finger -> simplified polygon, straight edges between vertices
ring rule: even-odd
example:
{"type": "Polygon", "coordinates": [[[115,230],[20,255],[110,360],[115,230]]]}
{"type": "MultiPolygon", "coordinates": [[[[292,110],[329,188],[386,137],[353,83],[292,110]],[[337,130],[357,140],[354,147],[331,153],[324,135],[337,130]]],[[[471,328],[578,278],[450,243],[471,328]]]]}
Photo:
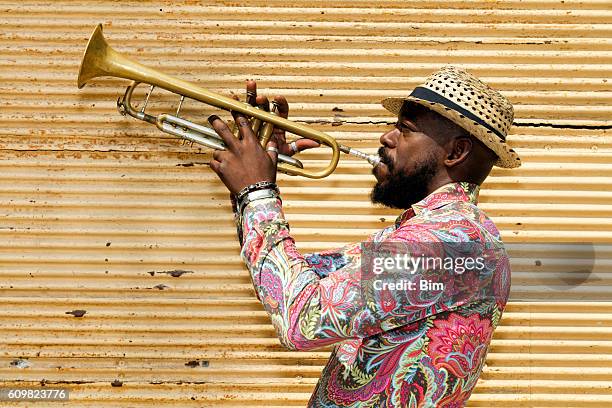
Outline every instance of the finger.
{"type": "Polygon", "coordinates": [[[263,111],[269,112],[270,110],[270,105],[268,100],[266,96],[257,96],[256,99],[256,103],[259,108],[265,110],[263,111]]]}
{"type": "Polygon", "coordinates": [[[236,124],[237,124],[240,136],[240,139],[251,142],[254,141],[256,142],[256,137],[253,132],[251,127],[250,122],[245,115],[239,112],[233,111],[231,113],[234,118],[236,124]]]}
{"type": "Polygon", "coordinates": [[[237,147],[237,140],[233,135],[231,131],[225,122],[216,115],[212,115],[207,118],[209,122],[213,128],[222,139],[226,145],[228,150],[235,151],[237,147]]]}
{"type": "Polygon", "coordinates": [[[213,160],[217,161],[218,162],[223,162],[227,157],[227,151],[221,150],[214,150],[212,154],[213,160]]]}
{"type": "Polygon", "coordinates": [[[306,138],[302,138],[295,141],[295,145],[297,146],[297,151],[299,152],[310,149],[315,148],[320,146],[320,143],[314,140],[306,138]]]}
{"type": "Polygon", "coordinates": [[[277,104],[278,108],[278,115],[286,119],[287,117],[288,119],[289,110],[289,106],[287,101],[285,97],[281,95],[276,95],[278,96],[275,96],[274,100],[277,104]]]}
{"type": "Polygon", "coordinates": [[[280,149],[279,147],[279,152],[288,156],[292,156],[302,151],[318,147],[321,144],[311,139],[303,138],[294,141],[290,143],[287,143],[283,146],[282,144],[280,149]]]}
{"type": "Polygon", "coordinates": [[[269,156],[273,162],[274,166],[276,166],[278,157],[278,149],[276,141],[273,138],[267,143],[266,148],[266,152],[269,156]]]}
{"type": "Polygon", "coordinates": [[[221,162],[213,158],[210,162],[209,165],[212,170],[221,178],[222,177],[221,168],[221,162]]]}
{"type": "Polygon", "coordinates": [[[286,140],[285,131],[281,128],[275,126],[273,130],[273,135],[276,139],[276,140],[279,145],[279,146],[283,146],[287,144],[286,140]]]}
{"type": "Polygon", "coordinates": [[[226,177],[227,168],[226,167],[226,163],[220,162],[213,160],[212,159],[209,165],[209,166],[217,175],[221,181],[221,182],[227,186],[226,177]]]}
{"type": "Polygon", "coordinates": [[[246,85],[246,102],[250,104],[252,106],[256,106],[257,92],[257,90],[256,81],[252,80],[247,80],[246,85]]]}

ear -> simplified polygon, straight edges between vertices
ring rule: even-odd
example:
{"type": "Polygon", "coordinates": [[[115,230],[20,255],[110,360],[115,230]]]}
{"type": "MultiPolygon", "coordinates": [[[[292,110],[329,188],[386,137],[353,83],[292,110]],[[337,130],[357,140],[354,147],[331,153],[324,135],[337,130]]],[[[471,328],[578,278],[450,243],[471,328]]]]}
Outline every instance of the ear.
{"type": "Polygon", "coordinates": [[[452,141],[450,145],[451,150],[449,152],[444,162],[445,166],[450,167],[454,167],[465,161],[469,155],[473,148],[473,144],[472,140],[468,137],[458,137],[452,141]]]}

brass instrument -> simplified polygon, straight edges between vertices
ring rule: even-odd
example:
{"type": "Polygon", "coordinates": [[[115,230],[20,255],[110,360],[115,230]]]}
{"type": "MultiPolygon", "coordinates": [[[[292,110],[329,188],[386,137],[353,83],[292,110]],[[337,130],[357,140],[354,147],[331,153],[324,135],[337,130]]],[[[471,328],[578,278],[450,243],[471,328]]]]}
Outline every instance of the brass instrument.
{"type": "Polygon", "coordinates": [[[274,126],[299,136],[313,140],[332,149],[332,157],[327,167],[318,171],[306,171],[299,160],[283,155],[279,155],[278,170],[291,175],[298,175],[316,179],[326,177],[334,171],[339,160],[339,151],[367,160],[374,167],[381,161],[377,155],[369,155],[346,146],[339,145],[335,139],[323,132],[278,116],[274,111],[274,105],[270,112],[206,90],[198,86],[147,67],[120,54],[108,45],[102,34],[102,26],[100,23],[94,30],[88,42],[80,67],[78,78],[78,87],[82,88],[90,79],[103,76],[110,76],[132,80],[123,97],[117,101],[119,112],[155,125],[162,131],[191,142],[201,144],[214,149],[224,150],[225,146],[222,140],[213,129],[187,120],[179,116],[181,105],[186,97],[229,111],[239,112],[251,118],[261,143],[264,148],[271,137],[274,126]],[[151,115],[145,112],[148,100],[154,87],[158,87],[177,94],[181,96],[178,108],[174,115],[164,113],[156,116],[151,115]],[[141,109],[137,111],[131,104],[132,93],[139,83],[149,84],[151,88],[141,109]]]}

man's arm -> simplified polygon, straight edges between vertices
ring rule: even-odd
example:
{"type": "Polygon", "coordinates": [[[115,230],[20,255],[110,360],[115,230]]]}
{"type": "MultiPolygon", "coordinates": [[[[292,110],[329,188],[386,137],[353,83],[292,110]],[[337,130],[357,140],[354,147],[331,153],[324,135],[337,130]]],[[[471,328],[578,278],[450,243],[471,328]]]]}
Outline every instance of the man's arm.
{"type": "MultiPolygon", "coordinates": [[[[487,285],[486,280],[478,281],[468,274],[453,277],[449,274],[446,289],[436,294],[417,288],[413,291],[400,290],[395,292],[382,290],[374,294],[363,292],[362,247],[359,243],[347,246],[336,258],[337,268],[327,276],[321,277],[297,250],[282,211],[281,201],[276,199],[266,199],[252,202],[244,209],[243,222],[244,244],[242,250],[242,256],[250,272],[255,289],[271,319],[281,343],[289,349],[309,350],[348,339],[367,337],[405,325],[440,311],[452,309],[474,300],[487,285]]],[[[422,247],[418,242],[418,226],[414,235],[402,233],[408,256],[411,248],[422,247]]],[[[443,275],[436,271],[438,277],[443,275]]]]}
{"type": "MultiPolygon", "coordinates": [[[[267,199],[252,202],[245,208],[242,218],[243,238],[242,257],[250,272],[257,295],[270,316],[282,344],[289,349],[306,350],[324,346],[351,337],[359,337],[359,331],[347,327],[346,323],[350,316],[346,315],[339,321],[333,306],[327,296],[333,293],[339,295],[338,288],[332,288],[335,274],[322,278],[316,271],[296,249],[293,238],[289,234],[289,227],[283,215],[280,200],[267,199]],[[323,289],[323,300],[320,296],[323,289]]],[[[340,253],[336,258],[336,266],[328,265],[328,269],[335,269],[336,273],[341,269],[359,262],[357,251],[347,247],[346,255],[340,253]]],[[[355,297],[359,282],[345,281],[347,292],[335,301],[339,306],[355,297]]]]}

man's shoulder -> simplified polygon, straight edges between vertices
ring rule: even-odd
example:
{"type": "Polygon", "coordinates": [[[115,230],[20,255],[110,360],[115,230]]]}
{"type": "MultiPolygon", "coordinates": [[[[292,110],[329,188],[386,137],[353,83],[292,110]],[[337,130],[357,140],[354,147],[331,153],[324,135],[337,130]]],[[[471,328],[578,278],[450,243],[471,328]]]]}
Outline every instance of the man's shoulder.
{"type": "Polygon", "coordinates": [[[425,209],[418,214],[402,223],[397,230],[398,235],[411,231],[424,233],[427,232],[439,237],[444,241],[448,238],[452,240],[456,238],[461,238],[464,240],[488,241],[492,240],[497,241],[501,241],[500,232],[492,219],[488,217],[486,213],[475,204],[467,201],[454,201],[434,209],[425,209]]]}

